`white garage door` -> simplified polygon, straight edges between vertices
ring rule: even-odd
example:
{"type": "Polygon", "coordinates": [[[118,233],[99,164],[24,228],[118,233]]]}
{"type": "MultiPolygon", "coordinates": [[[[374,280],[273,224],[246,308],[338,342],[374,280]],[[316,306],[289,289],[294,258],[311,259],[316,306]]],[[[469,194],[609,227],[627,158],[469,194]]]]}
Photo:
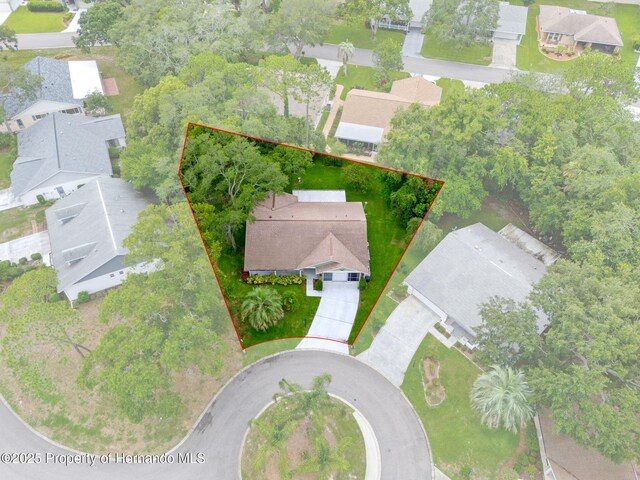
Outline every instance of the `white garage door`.
{"type": "Polygon", "coordinates": [[[340,281],[338,282],[347,281],[348,279],[348,273],[346,272],[333,272],[332,277],[332,281],[340,281]]]}

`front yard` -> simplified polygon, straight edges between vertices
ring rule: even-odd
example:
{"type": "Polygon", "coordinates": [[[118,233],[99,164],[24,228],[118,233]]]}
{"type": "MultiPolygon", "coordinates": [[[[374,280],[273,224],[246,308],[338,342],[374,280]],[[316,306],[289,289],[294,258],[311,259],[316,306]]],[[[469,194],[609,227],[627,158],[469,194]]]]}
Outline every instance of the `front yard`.
{"type": "Polygon", "coordinates": [[[12,29],[18,34],[29,33],[42,33],[59,32],[65,29],[64,17],[66,12],[30,12],[26,6],[21,6],[13,12],[12,12],[4,23],[4,25],[12,29]]]}
{"type": "MultiPolygon", "coordinates": [[[[624,45],[621,51],[622,62],[635,65],[638,56],[633,50],[633,36],[640,33],[640,8],[636,5],[625,5],[617,4],[613,5],[590,2],[586,0],[556,0],[543,3],[584,10],[590,14],[614,17],[621,33],[624,45]]],[[[539,13],[539,3],[529,6],[526,34],[517,50],[517,67],[522,70],[550,73],[561,73],[569,61],[565,62],[557,61],[547,58],[539,52],[536,28],[536,18],[539,13]]],[[[513,4],[523,4],[514,0],[513,4]]]]}
{"type": "Polygon", "coordinates": [[[10,173],[17,154],[16,137],[8,132],[4,134],[0,134],[0,189],[7,189],[10,185],[10,173]]]}
{"type": "MultiPolygon", "coordinates": [[[[375,91],[388,91],[392,87],[390,83],[383,86],[379,85],[376,79],[376,70],[372,67],[353,65],[349,64],[347,68],[347,76],[344,76],[342,68],[339,71],[335,79],[335,83],[343,85],[344,88],[340,98],[344,100],[349,90],[353,88],[357,88],[375,91]]],[[[392,72],[391,77],[392,81],[407,78],[411,75],[406,72],[392,72]]]]}
{"type": "Polygon", "coordinates": [[[372,35],[371,30],[367,28],[364,24],[352,24],[342,21],[336,21],[331,27],[327,36],[324,40],[324,43],[335,44],[337,45],[347,40],[355,46],[353,47],[372,50],[377,43],[388,39],[392,39],[402,44],[404,41],[405,33],[401,31],[378,29],[376,41],[372,41],[372,35]]]}
{"type": "Polygon", "coordinates": [[[26,207],[18,207],[6,210],[0,211],[0,243],[7,242],[33,233],[32,222],[36,223],[39,232],[45,228],[44,210],[50,206],[53,202],[48,202],[42,205],[38,204],[26,207]]]}
{"type": "Polygon", "coordinates": [[[471,387],[481,370],[454,348],[449,350],[431,335],[427,335],[414,356],[408,369],[401,387],[422,420],[430,442],[435,464],[453,480],[460,480],[474,478],[494,478],[500,466],[510,459],[518,446],[518,435],[502,430],[492,430],[482,425],[479,418],[473,410],[469,398],[471,387]],[[443,402],[434,407],[427,405],[423,383],[423,361],[427,356],[440,364],[439,375],[440,383],[444,387],[445,397],[443,402]]]}
{"type": "Polygon", "coordinates": [[[486,66],[490,64],[492,59],[492,44],[488,42],[486,43],[477,43],[468,47],[459,47],[453,42],[436,37],[432,35],[427,30],[421,51],[422,57],[445,60],[486,66]]]}

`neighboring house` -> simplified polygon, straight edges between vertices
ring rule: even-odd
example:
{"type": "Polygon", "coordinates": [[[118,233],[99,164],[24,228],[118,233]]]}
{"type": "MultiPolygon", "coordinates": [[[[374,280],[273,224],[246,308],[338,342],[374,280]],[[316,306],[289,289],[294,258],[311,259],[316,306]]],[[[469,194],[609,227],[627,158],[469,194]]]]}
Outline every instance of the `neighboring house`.
{"type": "Polygon", "coordinates": [[[112,175],[112,168],[108,150],[108,146],[121,147],[125,146],[125,134],[120,115],[114,115],[96,118],[79,115],[53,113],[29,128],[18,133],[18,155],[11,173],[11,191],[14,198],[26,205],[37,203],[39,194],[45,199],[56,199],[62,197],[98,176],[108,177],[112,175]]]}
{"type": "Polygon", "coordinates": [[[556,431],[550,410],[542,408],[538,414],[540,439],[542,444],[541,452],[546,460],[544,467],[546,480],[638,480],[638,472],[632,463],[617,464],[607,459],[595,449],[582,447],[569,437],[556,431]]]}
{"type": "Polygon", "coordinates": [[[392,119],[399,110],[405,109],[413,103],[418,103],[426,107],[430,107],[439,104],[443,90],[433,83],[420,76],[416,76],[394,82],[389,93],[378,92],[358,89],[353,89],[348,92],[344,105],[340,121],[335,134],[335,138],[348,145],[352,145],[357,142],[363,145],[366,151],[375,152],[378,146],[384,139],[390,128],[392,119]]]}
{"type": "Polygon", "coordinates": [[[363,204],[359,202],[346,202],[345,191],[294,191],[294,194],[267,195],[266,199],[256,206],[251,215],[254,219],[247,221],[244,260],[244,270],[252,274],[297,274],[315,278],[321,277],[324,281],[357,281],[362,277],[368,278],[370,274],[366,219],[363,204]]]}
{"type": "MultiPolygon", "coordinates": [[[[464,345],[474,349],[475,328],[483,323],[479,312],[480,306],[494,296],[502,296],[520,302],[526,299],[533,286],[543,275],[547,265],[555,261],[558,256],[554,251],[523,231],[510,224],[498,233],[479,223],[450,232],[408,276],[404,282],[408,287],[408,293],[414,296],[440,317],[440,323],[449,333],[464,345]]],[[[539,311],[537,326],[539,333],[543,331],[547,322],[546,316],[539,311]]]]}
{"type": "MultiPolygon", "coordinates": [[[[36,98],[28,101],[23,101],[16,95],[9,94],[4,106],[8,128],[12,131],[29,127],[50,113],[57,112],[72,114],[83,113],[83,107],[84,99],[92,92],[104,93],[99,70],[95,61],[65,61],[42,57],[37,57],[24,65],[25,69],[41,77],[42,83],[36,94],[36,98]]],[[[1,125],[0,130],[6,131],[6,125],[1,125]]]]}
{"type": "Polygon", "coordinates": [[[519,45],[526,31],[528,7],[512,5],[507,2],[500,2],[499,7],[499,14],[498,23],[492,35],[493,40],[499,39],[502,40],[511,40],[519,45]]]}
{"type": "Polygon", "coordinates": [[[70,195],[58,201],[45,211],[51,247],[50,260],[57,273],[58,282],[57,291],[66,295],[69,300],[74,301],[81,290],[93,293],[120,285],[130,272],[152,271],[149,265],[124,266],[124,257],[127,251],[123,246],[123,240],[130,234],[132,225],[136,224],[138,212],[149,203],[129,183],[119,179],[106,177],[95,179],[70,195]]]}
{"type": "Polygon", "coordinates": [[[538,41],[542,47],[555,47],[561,44],[570,50],[578,53],[588,47],[608,54],[617,53],[623,45],[621,34],[614,18],[587,14],[585,11],[556,6],[541,5],[538,20],[538,41]]]}

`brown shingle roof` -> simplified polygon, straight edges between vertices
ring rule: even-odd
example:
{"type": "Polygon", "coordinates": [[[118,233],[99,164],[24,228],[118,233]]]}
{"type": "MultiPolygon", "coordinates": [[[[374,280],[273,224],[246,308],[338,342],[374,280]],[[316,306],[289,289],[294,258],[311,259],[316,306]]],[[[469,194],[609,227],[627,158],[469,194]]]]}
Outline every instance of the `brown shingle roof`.
{"type": "Polygon", "coordinates": [[[576,41],[586,42],[618,46],[623,46],[622,38],[615,19],[610,17],[606,17],[575,12],[568,8],[564,7],[545,5],[540,5],[539,24],[542,32],[561,33],[559,34],[573,35],[576,41]]]}
{"type": "Polygon", "coordinates": [[[355,124],[383,128],[385,134],[388,132],[392,118],[399,109],[403,109],[416,102],[428,106],[438,105],[443,89],[421,77],[411,77],[406,79],[395,81],[392,86],[390,93],[353,89],[348,92],[340,121],[355,124]]]}
{"type": "Polygon", "coordinates": [[[274,198],[270,195],[253,210],[252,215],[256,220],[247,222],[246,233],[244,269],[248,271],[267,270],[295,270],[327,263],[334,268],[343,267],[369,274],[369,258],[366,227],[366,219],[361,202],[298,202],[295,196],[286,193],[276,196],[274,209],[274,198]]]}
{"type": "Polygon", "coordinates": [[[580,446],[568,436],[555,432],[554,423],[549,409],[540,409],[539,414],[540,425],[543,435],[546,454],[557,480],[636,480],[631,463],[617,464],[605,458],[595,449],[588,449],[580,446]]]}

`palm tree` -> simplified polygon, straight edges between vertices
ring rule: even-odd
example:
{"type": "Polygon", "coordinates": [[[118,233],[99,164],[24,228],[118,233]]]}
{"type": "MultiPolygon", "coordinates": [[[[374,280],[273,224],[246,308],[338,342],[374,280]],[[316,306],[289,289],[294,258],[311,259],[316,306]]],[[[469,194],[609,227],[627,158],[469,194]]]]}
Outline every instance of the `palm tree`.
{"type": "Polygon", "coordinates": [[[260,437],[264,440],[256,453],[252,468],[257,472],[263,469],[266,461],[270,453],[281,451],[282,446],[287,439],[293,434],[298,424],[297,420],[293,417],[284,408],[276,408],[269,419],[260,418],[249,421],[249,426],[256,429],[260,437]]]}
{"type": "Polygon", "coordinates": [[[294,400],[296,413],[302,417],[309,417],[316,409],[331,407],[331,402],[330,397],[327,391],[327,387],[331,382],[332,378],[329,373],[324,373],[314,378],[312,385],[310,390],[304,390],[301,385],[290,382],[284,378],[280,380],[279,385],[281,389],[284,393],[276,393],[273,400],[277,402],[279,398],[291,395],[294,400]]]}
{"type": "Polygon", "coordinates": [[[339,45],[338,58],[342,61],[343,65],[343,71],[345,78],[347,75],[347,64],[353,56],[355,52],[355,48],[353,44],[347,40],[340,43],[339,45]]]}
{"type": "Polygon", "coordinates": [[[516,433],[518,428],[524,426],[532,417],[535,411],[528,401],[531,391],[522,372],[511,368],[494,365],[489,372],[479,376],[473,385],[471,392],[471,401],[475,409],[481,416],[482,423],[493,429],[500,427],[516,433]]]}
{"type": "Polygon", "coordinates": [[[350,466],[346,458],[346,455],[351,444],[351,439],[346,437],[339,441],[334,450],[330,447],[327,441],[321,433],[315,439],[315,454],[291,472],[296,474],[313,473],[320,473],[319,480],[327,480],[335,478],[335,473],[348,471],[350,466]]]}
{"type": "Polygon", "coordinates": [[[275,289],[267,287],[257,287],[247,294],[241,306],[241,312],[243,320],[248,320],[251,325],[254,329],[263,331],[277,324],[283,318],[284,314],[281,297],[275,289]]]}

